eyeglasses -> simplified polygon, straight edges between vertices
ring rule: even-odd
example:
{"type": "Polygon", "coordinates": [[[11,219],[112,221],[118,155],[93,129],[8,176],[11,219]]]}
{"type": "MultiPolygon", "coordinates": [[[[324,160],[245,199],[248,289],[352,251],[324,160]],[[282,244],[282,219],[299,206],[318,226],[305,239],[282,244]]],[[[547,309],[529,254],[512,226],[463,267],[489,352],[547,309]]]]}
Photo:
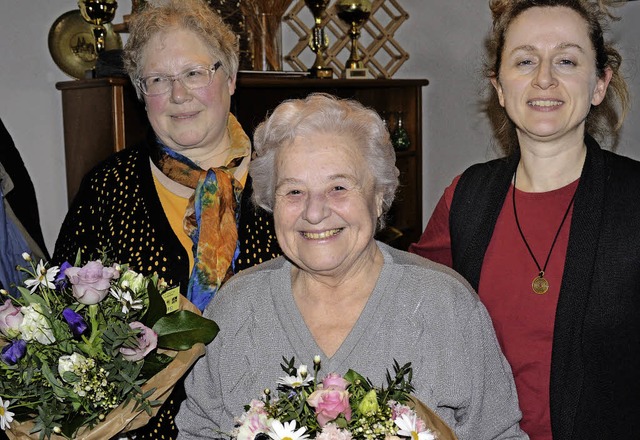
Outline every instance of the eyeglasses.
{"type": "Polygon", "coordinates": [[[171,90],[174,81],[179,81],[187,90],[194,90],[206,87],[211,84],[213,78],[216,72],[221,67],[221,62],[219,61],[210,67],[198,66],[176,75],[155,75],[139,78],[137,82],[142,93],[147,96],[156,96],[164,94],[171,90]]]}

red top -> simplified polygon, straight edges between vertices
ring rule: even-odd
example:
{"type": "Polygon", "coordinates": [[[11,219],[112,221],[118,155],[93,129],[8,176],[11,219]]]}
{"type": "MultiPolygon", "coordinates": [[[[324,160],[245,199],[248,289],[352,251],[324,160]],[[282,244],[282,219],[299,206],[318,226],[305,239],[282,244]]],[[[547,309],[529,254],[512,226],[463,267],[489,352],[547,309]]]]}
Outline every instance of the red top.
{"type": "MultiPolygon", "coordinates": [[[[512,368],[523,417],[520,427],[534,440],[551,440],[549,397],[551,354],[555,313],[563,271],[572,214],[571,210],[563,225],[548,262],[545,277],[550,284],[547,294],[538,295],[532,291],[531,283],[538,274],[538,269],[526,247],[516,225],[513,208],[511,187],[508,192],[495,226],[494,232],[485,254],[480,277],[478,293],[492,318],[498,339],[504,353],[512,368]]],[[[576,181],[560,189],[542,193],[527,193],[516,189],[516,203],[519,221],[524,235],[540,266],[544,266],[554,238],[578,184],[576,181]]],[[[459,178],[455,178],[439,201],[419,242],[411,245],[410,251],[450,267],[452,263],[449,228],[449,213],[454,191],[459,178]]]]}

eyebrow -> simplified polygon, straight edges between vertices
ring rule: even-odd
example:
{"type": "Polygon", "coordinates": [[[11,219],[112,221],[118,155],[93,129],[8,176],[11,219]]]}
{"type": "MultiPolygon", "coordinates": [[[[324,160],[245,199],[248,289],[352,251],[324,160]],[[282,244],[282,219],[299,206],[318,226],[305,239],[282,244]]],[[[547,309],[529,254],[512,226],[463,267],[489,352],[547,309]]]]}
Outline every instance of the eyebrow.
{"type": "MultiPolygon", "coordinates": [[[[276,191],[281,187],[286,185],[293,184],[293,185],[303,183],[302,179],[290,178],[286,178],[281,181],[277,183],[275,187],[276,191]]],[[[344,174],[335,174],[330,176],[327,180],[330,182],[343,179],[352,182],[357,182],[357,179],[350,175],[344,174]]]]}
{"type": "MultiPolygon", "coordinates": [[[[563,42],[554,47],[556,49],[560,49],[562,50],[575,48],[576,49],[583,53],[585,52],[583,48],[579,45],[575,43],[563,42]]],[[[521,52],[519,51],[528,52],[534,52],[537,50],[535,46],[531,45],[522,45],[512,49],[510,53],[521,52]]]]}

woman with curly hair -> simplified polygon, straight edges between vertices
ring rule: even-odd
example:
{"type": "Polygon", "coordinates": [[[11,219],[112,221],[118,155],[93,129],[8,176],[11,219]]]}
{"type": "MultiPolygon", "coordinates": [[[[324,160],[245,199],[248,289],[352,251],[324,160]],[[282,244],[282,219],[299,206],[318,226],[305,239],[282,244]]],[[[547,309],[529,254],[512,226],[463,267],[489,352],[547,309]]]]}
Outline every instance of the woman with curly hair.
{"type": "Polygon", "coordinates": [[[629,106],[628,90],[620,71],[621,56],[604,38],[605,25],[611,17],[602,0],[492,0],[493,26],[489,41],[489,61],[486,72],[493,87],[488,109],[505,157],[470,167],[446,189],[418,243],[412,244],[410,251],[453,267],[471,283],[490,313],[500,344],[513,371],[523,418],[520,426],[534,439],[587,439],[640,438],[640,379],[640,227],[640,163],[603,149],[600,144],[613,143],[629,106]]]}

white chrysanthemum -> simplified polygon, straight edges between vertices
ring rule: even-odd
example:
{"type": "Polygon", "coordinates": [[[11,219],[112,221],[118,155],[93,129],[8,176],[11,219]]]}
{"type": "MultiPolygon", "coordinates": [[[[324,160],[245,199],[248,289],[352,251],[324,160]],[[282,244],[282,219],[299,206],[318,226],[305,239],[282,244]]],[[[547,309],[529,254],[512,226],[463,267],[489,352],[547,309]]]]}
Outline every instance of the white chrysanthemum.
{"type": "Polygon", "coordinates": [[[417,416],[414,412],[413,414],[403,414],[398,418],[394,420],[395,424],[400,428],[397,433],[398,435],[411,438],[413,440],[435,440],[436,438],[434,434],[428,429],[427,430],[418,432],[417,423],[417,416]]]}
{"type": "Polygon", "coordinates": [[[283,424],[277,420],[273,420],[268,433],[269,437],[274,440],[301,440],[309,438],[307,434],[304,434],[306,427],[302,427],[296,431],[296,421],[286,422],[283,424]]]}
{"type": "Polygon", "coordinates": [[[27,280],[23,283],[29,288],[32,293],[38,288],[38,286],[42,285],[51,289],[55,289],[54,281],[59,271],[59,266],[54,266],[46,270],[43,260],[40,260],[36,268],[36,278],[27,280]]]}
{"type": "Polygon", "coordinates": [[[9,405],[9,401],[4,401],[0,396],[0,429],[5,430],[9,427],[10,424],[13,420],[14,413],[8,410],[9,405]]]}
{"type": "Polygon", "coordinates": [[[141,300],[137,299],[133,300],[131,293],[128,291],[124,291],[116,287],[110,289],[111,295],[115,297],[122,305],[122,313],[128,313],[130,309],[142,310],[143,304],[141,300]]]}
{"type": "Polygon", "coordinates": [[[21,313],[23,314],[24,318],[19,327],[23,339],[28,342],[35,339],[42,344],[47,345],[54,343],[56,340],[51,329],[49,321],[44,314],[43,306],[36,303],[35,304],[21,308],[21,313]]]}

